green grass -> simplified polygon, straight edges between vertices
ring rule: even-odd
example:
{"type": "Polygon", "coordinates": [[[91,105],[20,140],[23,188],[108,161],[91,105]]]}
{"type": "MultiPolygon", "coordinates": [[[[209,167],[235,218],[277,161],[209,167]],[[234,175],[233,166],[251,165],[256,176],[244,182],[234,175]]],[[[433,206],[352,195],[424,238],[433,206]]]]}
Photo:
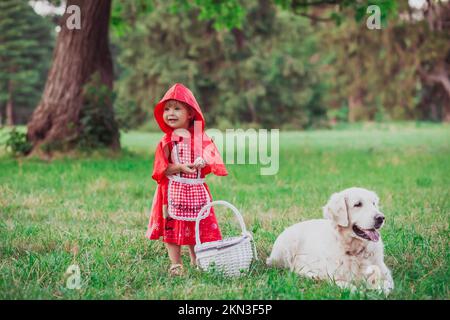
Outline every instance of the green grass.
{"type": "MultiPolygon", "coordinates": [[[[61,158],[50,163],[36,159],[14,159],[5,154],[0,155],[0,299],[294,299],[384,299],[378,293],[351,293],[328,283],[304,279],[286,270],[269,269],[263,264],[278,234],[287,226],[303,220],[321,217],[321,208],[332,193],[351,186],[361,186],[378,192],[387,221],[382,233],[385,245],[385,262],[392,270],[396,288],[388,299],[449,299],[450,262],[449,238],[450,130],[448,126],[427,124],[404,126],[393,125],[345,128],[333,131],[287,132],[281,134],[280,169],[276,176],[261,176],[257,165],[228,165],[229,177],[207,177],[214,198],[227,200],[237,206],[243,214],[248,229],[253,231],[260,259],[252,267],[250,274],[240,279],[229,279],[188,268],[187,276],[180,278],[170,278],[167,274],[169,261],[162,242],[144,239],[149,210],[156,185],[151,179],[153,152],[161,134],[132,132],[122,135],[122,143],[126,150],[122,155],[111,159],[98,155],[87,158],[61,158]],[[67,289],[64,273],[71,263],[80,265],[83,287],[79,290],[67,289]]],[[[238,226],[231,212],[219,208],[216,213],[224,235],[238,234],[238,226]]],[[[183,257],[188,266],[187,251],[183,257]]]]}

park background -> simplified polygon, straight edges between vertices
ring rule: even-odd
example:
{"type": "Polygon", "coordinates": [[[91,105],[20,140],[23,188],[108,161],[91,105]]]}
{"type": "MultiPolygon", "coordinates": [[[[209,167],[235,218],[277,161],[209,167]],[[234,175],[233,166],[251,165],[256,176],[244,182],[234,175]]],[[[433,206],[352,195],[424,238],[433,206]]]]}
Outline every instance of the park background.
{"type": "MultiPolygon", "coordinates": [[[[449,236],[450,128],[450,7],[448,1],[223,0],[157,0],[45,1],[4,0],[0,2],[0,139],[0,215],[1,298],[18,299],[114,298],[189,299],[347,299],[386,298],[378,293],[351,293],[326,283],[303,279],[285,270],[266,269],[264,262],[278,233],[297,221],[321,217],[321,208],[332,193],[351,186],[363,186],[379,193],[387,221],[382,233],[386,248],[386,262],[393,272],[396,288],[390,299],[449,299],[449,236]],[[174,82],[181,82],[193,91],[205,115],[208,128],[280,129],[280,172],[274,176],[260,176],[258,165],[228,165],[230,176],[207,178],[214,198],[227,200],[242,210],[247,226],[254,234],[261,260],[255,263],[249,276],[236,281],[190,269],[187,277],[174,280],[167,275],[168,259],[162,244],[144,239],[155,183],[150,179],[154,150],[161,134],[151,114],[154,105],[174,82]],[[81,268],[82,289],[67,289],[67,267],[76,264],[81,268]],[[381,29],[368,28],[368,6],[377,4],[381,14],[381,29]],[[67,24],[74,12],[65,11],[73,3],[81,9],[81,29],[68,29],[67,24]]],[[[219,209],[217,214],[225,235],[238,231],[232,214],[219,209]]]]}

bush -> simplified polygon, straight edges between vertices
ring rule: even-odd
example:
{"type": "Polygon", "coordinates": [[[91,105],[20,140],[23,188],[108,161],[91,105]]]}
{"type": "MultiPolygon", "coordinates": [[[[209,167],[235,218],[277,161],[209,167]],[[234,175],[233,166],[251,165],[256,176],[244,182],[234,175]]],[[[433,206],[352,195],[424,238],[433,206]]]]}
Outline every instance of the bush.
{"type": "Polygon", "coordinates": [[[95,73],[89,82],[87,82],[83,89],[84,100],[84,104],[80,118],[80,126],[81,132],[78,144],[81,149],[90,150],[110,146],[117,130],[117,123],[114,118],[114,113],[110,112],[105,112],[105,109],[111,108],[115,97],[110,88],[101,82],[99,73],[95,73]]]}
{"type": "Polygon", "coordinates": [[[348,122],[349,109],[347,105],[343,105],[338,109],[330,109],[327,111],[327,115],[329,119],[330,119],[334,122],[348,122]]]}
{"type": "Polygon", "coordinates": [[[32,147],[32,145],[27,139],[26,133],[17,131],[18,130],[14,127],[12,130],[7,133],[7,138],[5,142],[4,143],[5,149],[9,152],[14,156],[21,156],[26,155],[31,151],[32,147]]]}
{"type": "Polygon", "coordinates": [[[133,100],[118,99],[117,103],[114,104],[115,117],[117,121],[119,128],[127,131],[131,129],[135,129],[147,122],[148,122],[149,118],[147,113],[139,107],[137,103],[133,100]]]}

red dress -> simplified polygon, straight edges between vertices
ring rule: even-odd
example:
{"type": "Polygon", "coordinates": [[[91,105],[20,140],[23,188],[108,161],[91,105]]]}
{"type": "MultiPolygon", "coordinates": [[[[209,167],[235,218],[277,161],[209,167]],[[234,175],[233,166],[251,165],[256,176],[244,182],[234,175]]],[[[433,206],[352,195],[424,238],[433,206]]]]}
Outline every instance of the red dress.
{"type": "MultiPolygon", "coordinates": [[[[153,200],[149,223],[147,228],[146,237],[151,240],[156,240],[162,237],[164,242],[180,245],[195,245],[195,221],[187,221],[163,217],[163,206],[168,206],[168,191],[169,179],[164,173],[169,163],[173,163],[173,150],[174,144],[181,145],[184,143],[191,143],[192,147],[189,154],[184,153],[182,163],[195,161],[194,149],[209,164],[200,171],[200,178],[204,178],[207,174],[212,173],[219,176],[226,176],[227,172],[219,153],[211,139],[204,132],[204,118],[199,106],[189,89],[180,84],[175,84],[155,107],[154,113],[156,120],[161,128],[166,134],[161,140],[158,145],[155,154],[154,168],[152,177],[158,184],[153,200]],[[171,128],[165,124],[162,116],[165,102],[172,99],[183,102],[191,107],[194,111],[195,116],[194,119],[199,126],[196,126],[196,132],[191,127],[189,131],[194,139],[187,139],[175,134],[171,128]],[[165,146],[169,148],[169,157],[167,158],[164,153],[165,146]]],[[[221,233],[212,207],[210,213],[207,218],[201,220],[199,228],[201,242],[209,242],[222,239],[221,233]]],[[[211,201],[212,199],[207,183],[203,183],[211,201]]],[[[180,174],[184,178],[194,178],[195,176],[180,174]]]]}

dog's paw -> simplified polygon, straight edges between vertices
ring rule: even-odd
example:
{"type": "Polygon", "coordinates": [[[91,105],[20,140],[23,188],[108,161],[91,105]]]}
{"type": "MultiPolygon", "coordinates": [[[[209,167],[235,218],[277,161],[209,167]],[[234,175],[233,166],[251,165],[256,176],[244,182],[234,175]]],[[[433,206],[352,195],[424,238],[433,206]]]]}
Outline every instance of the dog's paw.
{"type": "Polygon", "coordinates": [[[384,278],[379,267],[375,265],[372,265],[367,267],[364,273],[366,278],[366,281],[368,289],[377,291],[379,294],[383,293],[387,295],[392,291],[394,287],[392,281],[386,280],[384,278]]]}
{"type": "Polygon", "coordinates": [[[367,285],[369,289],[378,290],[381,288],[381,272],[379,267],[375,265],[369,265],[364,272],[365,277],[366,279],[367,285]]]}
{"type": "Polygon", "coordinates": [[[383,282],[383,286],[382,290],[385,295],[389,295],[392,291],[394,289],[394,285],[393,282],[392,282],[388,280],[384,280],[383,282]]]}

